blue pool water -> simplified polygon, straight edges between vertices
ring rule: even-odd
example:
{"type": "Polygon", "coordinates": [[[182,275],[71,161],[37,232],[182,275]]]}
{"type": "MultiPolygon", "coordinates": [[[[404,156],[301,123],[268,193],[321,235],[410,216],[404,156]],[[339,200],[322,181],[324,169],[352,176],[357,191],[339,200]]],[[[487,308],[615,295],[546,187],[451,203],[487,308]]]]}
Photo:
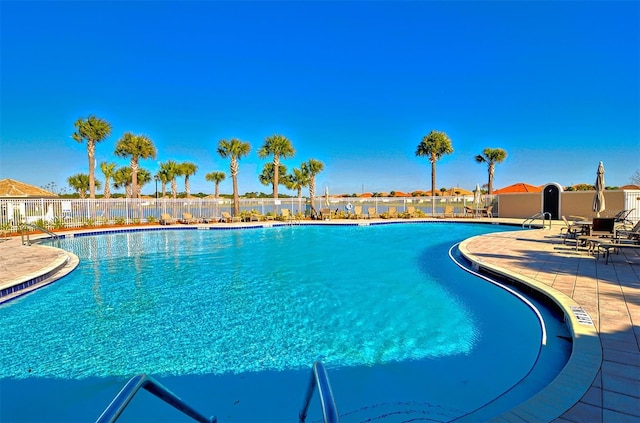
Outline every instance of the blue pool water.
{"type": "MultiPolygon", "coordinates": [[[[323,226],[299,226],[230,231],[193,230],[140,232],[64,239],[61,247],[80,256],[79,269],[51,286],[0,307],[1,421],[84,421],[96,418],[129,377],[139,373],[149,373],[205,414],[217,415],[220,421],[291,421],[297,418],[314,360],[322,360],[326,364],[343,421],[362,421],[386,416],[386,421],[403,421],[421,417],[443,422],[472,411],[509,390],[531,371],[541,352],[541,325],[533,312],[515,297],[458,269],[446,254],[451,245],[470,236],[511,228],[482,225],[440,224],[401,224],[363,227],[323,226]],[[52,407],[45,418],[35,404],[52,407]]],[[[181,417],[153,399],[140,395],[122,419],[173,421],[181,417]]],[[[508,409],[549,382],[542,380],[495,410],[508,409]]],[[[541,372],[550,380],[563,364],[561,360],[541,372]]],[[[308,422],[319,417],[311,412],[308,422]]],[[[560,357],[567,352],[559,345],[560,357]]]]}

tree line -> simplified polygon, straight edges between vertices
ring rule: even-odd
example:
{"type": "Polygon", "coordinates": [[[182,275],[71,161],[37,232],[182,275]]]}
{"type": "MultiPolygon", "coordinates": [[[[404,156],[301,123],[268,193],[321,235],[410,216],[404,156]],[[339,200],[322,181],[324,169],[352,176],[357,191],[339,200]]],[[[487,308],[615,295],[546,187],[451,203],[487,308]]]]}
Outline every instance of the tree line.
{"type": "MultiPolygon", "coordinates": [[[[178,163],[172,160],[160,163],[160,170],[154,175],[139,166],[140,160],[156,158],[157,151],[153,142],[148,136],[126,132],[117,142],[114,152],[115,156],[130,159],[130,165],[119,168],[112,162],[102,162],[99,167],[104,176],[104,198],[110,198],[111,183],[117,189],[124,188],[126,197],[133,198],[140,198],[140,188],[153,180],[160,182],[162,197],[166,197],[166,185],[170,184],[173,199],[177,198],[177,177],[184,177],[186,196],[190,196],[190,179],[199,169],[195,163],[188,162],[178,163]]],[[[295,150],[291,141],[284,135],[276,134],[265,138],[263,145],[257,151],[258,157],[264,159],[272,156],[272,161],[264,165],[259,181],[266,186],[271,185],[274,200],[279,198],[278,187],[282,185],[292,190],[296,190],[298,198],[302,197],[302,189],[308,186],[310,198],[315,198],[315,178],[324,168],[324,164],[320,161],[313,159],[303,162],[299,168],[295,168],[290,172],[280,160],[295,157],[295,150]]],[[[75,130],[71,137],[78,143],[86,142],[89,168],[89,175],[81,173],[71,176],[67,180],[71,188],[77,192],[81,198],[85,198],[88,190],[90,198],[95,198],[95,190],[101,188],[102,182],[95,179],[95,154],[96,144],[102,142],[111,135],[112,128],[110,123],[92,114],[85,118],[78,118],[74,124],[75,130]]],[[[423,137],[416,150],[414,155],[427,157],[431,164],[431,195],[436,196],[436,162],[445,155],[453,153],[452,142],[445,132],[432,131],[423,137]]],[[[237,138],[219,140],[216,153],[230,162],[229,171],[232,181],[234,212],[239,214],[239,194],[237,180],[239,169],[239,161],[250,153],[252,145],[237,138]]],[[[500,148],[486,148],[474,159],[479,163],[486,163],[488,167],[488,193],[492,194],[495,169],[495,164],[503,162],[507,155],[506,151],[500,148]]],[[[219,184],[228,176],[222,171],[213,171],[205,175],[206,180],[215,183],[215,197],[219,198],[219,184]]],[[[312,213],[316,212],[312,203],[312,213]]]]}
{"type": "MultiPolygon", "coordinates": [[[[130,158],[129,166],[117,168],[114,162],[100,162],[100,168],[105,178],[104,187],[104,198],[111,198],[110,188],[112,181],[115,188],[124,188],[127,198],[140,198],[140,188],[153,179],[161,183],[162,196],[166,197],[166,185],[170,183],[173,199],[177,198],[177,177],[184,177],[186,196],[190,197],[190,185],[189,178],[197,172],[198,168],[196,164],[189,162],[178,163],[172,160],[161,162],[159,171],[154,175],[139,166],[140,160],[156,158],[157,151],[153,141],[147,136],[127,132],[117,141],[114,153],[117,157],[130,158]]],[[[288,173],[286,166],[281,163],[281,159],[294,157],[295,150],[290,140],[282,135],[275,134],[267,137],[257,153],[260,158],[274,157],[272,162],[265,165],[259,179],[263,185],[271,185],[274,199],[278,199],[278,186],[282,185],[297,192],[298,197],[302,198],[302,189],[308,186],[310,199],[315,197],[315,176],[324,170],[324,164],[318,160],[310,159],[288,173]]],[[[101,188],[102,183],[95,178],[95,152],[96,144],[102,142],[111,135],[112,128],[109,122],[90,114],[87,118],[80,118],[74,123],[75,131],[71,138],[80,143],[86,141],[89,173],[70,176],[67,180],[69,186],[77,192],[81,198],[85,198],[88,190],[90,198],[95,198],[95,190],[101,188]]],[[[229,172],[232,179],[234,214],[239,214],[239,194],[237,181],[240,160],[252,151],[249,143],[236,138],[219,140],[216,151],[221,157],[230,160],[229,172]]],[[[205,175],[205,179],[215,184],[215,197],[219,198],[219,183],[226,179],[226,174],[222,171],[213,171],[205,175]]],[[[312,203],[312,213],[316,212],[312,203]]]]}

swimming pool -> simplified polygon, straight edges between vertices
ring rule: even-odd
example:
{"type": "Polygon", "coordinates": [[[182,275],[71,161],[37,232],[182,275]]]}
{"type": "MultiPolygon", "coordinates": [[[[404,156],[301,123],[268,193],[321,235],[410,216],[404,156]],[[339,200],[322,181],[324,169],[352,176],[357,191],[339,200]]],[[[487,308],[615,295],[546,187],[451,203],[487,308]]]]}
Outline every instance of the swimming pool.
{"type": "MultiPolygon", "coordinates": [[[[446,255],[451,245],[470,236],[511,228],[482,225],[440,224],[401,224],[364,227],[294,226],[232,231],[174,230],[79,237],[63,240],[62,246],[81,257],[79,269],[55,284],[0,308],[2,365],[2,421],[42,420],[42,413],[32,407],[34,402],[51,407],[52,420],[94,420],[131,375],[148,372],[205,414],[216,414],[220,421],[291,421],[297,416],[308,381],[311,364],[320,358],[327,366],[341,417],[348,422],[384,417],[386,421],[426,418],[446,422],[470,412],[508,391],[529,373],[544,349],[554,349],[561,358],[567,349],[555,339],[542,349],[540,324],[530,309],[511,295],[460,271],[446,255]]],[[[122,418],[173,421],[179,416],[145,396],[135,401],[122,418]]],[[[507,410],[549,381],[564,363],[546,359],[542,378],[491,411],[507,410]]]]}

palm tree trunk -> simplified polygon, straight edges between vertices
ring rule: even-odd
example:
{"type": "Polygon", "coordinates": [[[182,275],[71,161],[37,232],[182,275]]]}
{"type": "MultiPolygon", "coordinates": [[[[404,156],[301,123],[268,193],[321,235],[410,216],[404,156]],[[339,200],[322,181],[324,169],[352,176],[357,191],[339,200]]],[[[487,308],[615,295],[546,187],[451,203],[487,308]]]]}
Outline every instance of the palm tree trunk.
{"type": "Polygon", "coordinates": [[[435,155],[432,155],[430,159],[432,165],[431,176],[432,193],[432,197],[435,196],[436,182],[436,159],[435,155]]]}
{"type": "MultiPolygon", "coordinates": [[[[273,184],[273,196],[274,200],[278,199],[278,195],[279,173],[279,156],[276,154],[274,154],[273,165],[274,165],[273,184]]],[[[274,202],[274,212],[276,216],[279,214],[278,207],[275,200],[274,202]]]]}
{"type": "Polygon", "coordinates": [[[87,139],[87,149],[89,165],[89,184],[90,198],[93,199],[95,198],[95,144],[93,140],[87,139]]]}
{"type": "Polygon", "coordinates": [[[185,189],[187,198],[189,198],[190,194],[190,189],[189,176],[187,175],[185,175],[185,189]]]}
{"type": "Polygon", "coordinates": [[[274,199],[278,199],[278,195],[279,173],[279,157],[278,155],[274,155],[273,164],[274,168],[273,181],[273,197],[274,199]]]}
{"type": "Polygon", "coordinates": [[[110,179],[107,177],[105,177],[104,197],[105,199],[109,199],[110,197],[110,179]]]}
{"type": "Polygon", "coordinates": [[[131,169],[132,173],[132,198],[138,198],[139,196],[137,180],[138,171],[139,167],[138,165],[138,161],[136,160],[132,157],[130,164],[131,169]]]}
{"type": "Polygon", "coordinates": [[[175,177],[171,180],[171,186],[173,199],[175,200],[177,197],[177,183],[175,177]]]}
{"type": "Polygon", "coordinates": [[[493,181],[494,177],[495,165],[494,163],[490,162],[488,168],[488,194],[491,195],[493,190],[493,181]]]}
{"type": "Polygon", "coordinates": [[[215,186],[215,194],[214,194],[216,199],[219,198],[219,183],[220,182],[216,181],[215,186]]]}
{"type": "Polygon", "coordinates": [[[230,172],[232,177],[233,191],[234,212],[234,216],[239,215],[239,199],[237,185],[238,164],[236,158],[232,156],[230,167],[230,172]]]}
{"type": "Polygon", "coordinates": [[[317,213],[315,207],[315,175],[311,175],[309,185],[309,189],[311,205],[311,210],[312,216],[316,216],[317,213]]]}

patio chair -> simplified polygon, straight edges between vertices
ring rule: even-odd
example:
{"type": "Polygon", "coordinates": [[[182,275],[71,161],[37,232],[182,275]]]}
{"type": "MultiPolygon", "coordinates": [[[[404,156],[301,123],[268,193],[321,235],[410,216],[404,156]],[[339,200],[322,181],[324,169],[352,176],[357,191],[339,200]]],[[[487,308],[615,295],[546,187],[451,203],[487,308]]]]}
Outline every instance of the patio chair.
{"type": "Polygon", "coordinates": [[[171,217],[171,215],[167,213],[161,213],[161,216],[159,220],[159,224],[162,225],[169,225],[175,223],[175,219],[171,217]]]}
{"type": "Polygon", "coordinates": [[[180,223],[185,224],[192,224],[199,223],[200,220],[196,218],[193,217],[191,213],[185,212],[183,212],[182,215],[182,219],[179,220],[180,223]]]}
{"type": "Polygon", "coordinates": [[[623,210],[619,212],[613,217],[616,224],[617,223],[631,223],[627,221],[628,216],[636,209],[632,209],[628,210],[623,210]]]}
{"type": "Polygon", "coordinates": [[[330,220],[331,218],[331,210],[328,208],[324,208],[320,209],[320,219],[323,220],[330,220]]]}
{"type": "Polygon", "coordinates": [[[455,217],[454,210],[454,206],[449,205],[444,207],[443,218],[451,217],[451,218],[455,217]]]}
{"type": "Polygon", "coordinates": [[[286,221],[290,221],[294,218],[293,217],[288,209],[284,208],[286,209],[281,209],[281,216],[282,220],[286,221]]]}
{"type": "Polygon", "coordinates": [[[589,252],[596,251],[599,244],[607,241],[606,238],[611,238],[615,237],[614,228],[615,223],[614,218],[593,218],[592,223],[591,230],[588,235],[581,235],[577,237],[576,248],[577,251],[579,245],[586,246],[588,247],[589,252]]]}
{"type": "Polygon", "coordinates": [[[482,211],[483,216],[490,218],[494,217],[492,213],[493,205],[491,205],[486,208],[486,209],[482,211]]]}
{"type": "Polygon", "coordinates": [[[563,244],[565,244],[568,238],[575,239],[581,234],[583,234],[584,230],[584,226],[582,225],[574,224],[570,223],[564,215],[561,217],[565,224],[565,227],[560,228],[560,235],[563,236],[563,244]]]}
{"type": "Polygon", "coordinates": [[[228,212],[221,212],[221,217],[222,215],[221,221],[227,223],[239,222],[241,221],[241,217],[239,216],[233,216],[228,212]]]}
{"type": "Polygon", "coordinates": [[[395,206],[390,206],[388,209],[387,214],[389,218],[397,218],[398,216],[397,210],[395,206]]]}
{"type": "Polygon", "coordinates": [[[368,210],[367,217],[368,219],[377,218],[378,216],[377,212],[375,207],[368,207],[367,212],[368,210]]]}
{"type": "Polygon", "coordinates": [[[405,217],[409,218],[413,218],[416,217],[415,207],[413,206],[407,206],[406,212],[405,213],[405,217]]]}
{"type": "Polygon", "coordinates": [[[362,206],[357,205],[355,206],[354,207],[354,211],[352,217],[356,219],[359,219],[364,218],[363,212],[362,210],[362,206]]]}
{"type": "Polygon", "coordinates": [[[640,242],[640,219],[634,226],[631,230],[623,229],[616,229],[614,239],[619,240],[625,238],[633,240],[636,240],[640,242]]]}

